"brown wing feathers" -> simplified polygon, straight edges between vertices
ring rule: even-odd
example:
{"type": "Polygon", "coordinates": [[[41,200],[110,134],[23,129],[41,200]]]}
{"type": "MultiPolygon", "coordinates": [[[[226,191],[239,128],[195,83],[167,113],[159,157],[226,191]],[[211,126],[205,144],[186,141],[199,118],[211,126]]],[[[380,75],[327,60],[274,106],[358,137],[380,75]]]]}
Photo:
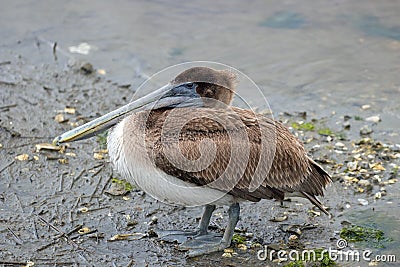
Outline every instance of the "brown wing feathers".
{"type": "MultiPolygon", "coordinates": [[[[146,141],[149,153],[158,168],[169,174],[189,182],[199,185],[206,185],[223,191],[230,187],[229,193],[235,196],[252,201],[258,201],[263,198],[284,199],[284,192],[300,192],[323,211],[326,212],[315,196],[323,195],[323,190],[331,180],[329,176],[320,166],[307,156],[302,144],[280,123],[267,118],[256,115],[250,111],[237,108],[233,108],[241,121],[223,110],[180,108],[170,114],[170,110],[153,110],[150,115],[148,129],[152,134],[146,135],[146,141]],[[169,144],[168,139],[161,139],[161,133],[166,116],[177,116],[176,120],[169,118],[168,123],[177,122],[186,118],[187,122],[179,134],[179,147],[183,156],[192,161],[202,157],[198,143],[205,140],[211,140],[215,145],[215,160],[207,167],[198,171],[188,172],[175,166],[169,161],[178,159],[176,153],[169,144]],[[235,145],[245,147],[250,144],[249,158],[243,174],[243,163],[235,162],[235,156],[230,163],[232,153],[229,138],[230,131],[237,131],[245,130],[249,140],[243,140],[243,144],[236,140],[235,145]],[[257,165],[264,166],[271,166],[261,185],[256,190],[250,191],[249,187],[257,165]],[[267,133],[267,145],[271,145],[271,150],[266,152],[273,154],[273,158],[265,157],[273,162],[268,163],[260,154],[261,136],[260,127],[267,133]],[[225,168],[232,168],[226,172],[234,181],[234,187],[228,179],[222,179],[221,183],[210,184],[217,178],[224,174],[225,168]],[[212,119],[206,119],[210,112],[219,117],[224,124],[219,123],[212,119]],[[204,118],[200,113],[204,111],[204,118]],[[241,177],[236,176],[241,172],[241,177]]],[[[173,128],[175,125],[167,125],[173,128]]]]}

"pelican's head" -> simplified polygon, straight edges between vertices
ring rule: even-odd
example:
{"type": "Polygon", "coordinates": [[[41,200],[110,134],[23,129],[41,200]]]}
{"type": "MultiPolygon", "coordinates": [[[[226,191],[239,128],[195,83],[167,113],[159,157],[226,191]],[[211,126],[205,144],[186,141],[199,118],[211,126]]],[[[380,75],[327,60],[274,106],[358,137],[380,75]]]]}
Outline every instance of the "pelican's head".
{"type": "Polygon", "coordinates": [[[224,70],[216,70],[206,67],[194,67],[184,71],[175,77],[171,82],[141,98],[96,119],[69,131],[57,137],[53,141],[54,144],[58,144],[85,139],[93,136],[111,127],[117,123],[121,117],[129,113],[162,108],[204,107],[215,108],[222,108],[231,104],[236,86],[236,75],[230,71],[224,70]]]}

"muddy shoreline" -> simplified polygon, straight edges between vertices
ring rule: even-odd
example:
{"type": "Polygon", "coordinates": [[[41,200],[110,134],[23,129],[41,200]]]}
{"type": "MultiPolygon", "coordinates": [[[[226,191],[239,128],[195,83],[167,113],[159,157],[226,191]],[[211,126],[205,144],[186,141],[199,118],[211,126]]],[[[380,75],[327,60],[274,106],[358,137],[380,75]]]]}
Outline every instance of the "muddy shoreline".
{"type": "MultiPolygon", "coordinates": [[[[237,234],[245,236],[246,250],[234,243],[232,257],[223,256],[221,252],[188,260],[173,244],[160,242],[153,234],[153,229],[192,228],[196,226],[202,213],[200,208],[190,209],[168,206],[158,202],[136,188],[124,196],[112,196],[104,192],[110,187],[112,178],[121,178],[113,171],[106,154],[101,158],[94,158],[94,153],[102,150],[95,138],[72,144],[61,151],[37,150],[36,144],[49,142],[57,135],[100,115],[100,111],[111,110],[128,102],[141,76],[130,85],[119,84],[96,72],[90,73],[81,69],[82,63],[77,62],[69,65],[49,63],[38,66],[29,62],[29,58],[8,53],[6,61],[0,62],[1,80],[0,118],[1,122],[0,157],[0,239],[0,266],[19,266],[31,260],[37,266],[173,266],[177,265],[198,266],[222,265],[227,266],[274,266],[279,263],[257,260],[257,251],[266,244],[287,245],[292,232],[284,230],[289,226],[297,225],[302,229],[297,240],[307,248],[335,247],[343,221],[357,222],[357,218],[352,217],[354,213],[381,215],[382,210],[400,207],[393,199],[398,193],[395,182],[385,185],[386,195],[376,198],[376,194],[382,185],[371,183],[373,189],[355,192],[363,187],[346,180],[344,173],[352,156],[351,150],[357,149],[354,144],[365,137],[359,135],[360,126],[373,124],[351,119],[352,132],[344,130],[342,125],[332,127],[333,134],[318,131],[345,119],[339,115],[333,115],[320,127],[317,117],[316,130],[304,129],[294,123],[312,120],[302,114],[282,114],[277,116],[289,126],[305,143],[307,150],[333,175],[334,181],[323,201],[333,215],[332,219],[311,211],[311,203],[296,199],[281,206],[279,202],[267,201],[243,204],[237,234]],[[118,234],[132,234],[126,240],[112,241],[112,237],[118,234]],[[283,222],[273,222],[269,219],[287,216],[283,222]],[[63,114],[63,120],[55,121],[57,114],[63,114]],[[363,206],[359,199],[368,200],[368,205],[363,206]],[[338,132],[345,132],[347,136],[340,136],[338,132]],[[67,108],[73,108],[74,112],[68,112],[67,108]],[[25,154],[27,158],[15,158],[25,154]]],[[[212,218],[212,231],[223,231],[227,210],[219,207],[212,218]]],[[[394,165],[399,165],[399,158],[390,158],[383,163],[388,175],[382,173],[382,183],[398,176],[388,177],[394,165]]],[[[399,153],[392,149],[390,156],[399,153]]]]}

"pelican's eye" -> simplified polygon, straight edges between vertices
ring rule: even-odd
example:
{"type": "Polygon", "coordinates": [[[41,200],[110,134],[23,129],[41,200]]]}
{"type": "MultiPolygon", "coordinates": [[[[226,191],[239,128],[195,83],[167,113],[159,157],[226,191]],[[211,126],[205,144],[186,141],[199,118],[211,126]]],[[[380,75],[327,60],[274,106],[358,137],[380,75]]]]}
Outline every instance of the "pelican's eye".
{"type": "Polygon", "coordinates": [[[189,89],[193,89],[195,86],[195,84],[193,83],[189,83],[185,84],[185,87],[189,89]]]}

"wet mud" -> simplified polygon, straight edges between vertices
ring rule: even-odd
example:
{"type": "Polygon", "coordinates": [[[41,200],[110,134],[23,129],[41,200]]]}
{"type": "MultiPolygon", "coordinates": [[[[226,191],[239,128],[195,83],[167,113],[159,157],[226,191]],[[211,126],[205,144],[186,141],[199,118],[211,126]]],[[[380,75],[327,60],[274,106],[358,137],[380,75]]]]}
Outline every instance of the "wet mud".
{"type": "MultiPolygon", "coordinates": [[[[333,176],[334,182],[327,190],[323,203],[333,213],[331,218],[314,209],[306,200],[294,199],[282,203],[264,200],[257,203],[244,203],[236,234],[241,238],[236,238],[231,250],[189,259],[173,244],[160,241],[154,234],[154,229],[192,229],[198,224],[202,209],[168,206],[153,199],[135,187],[127,194],[116,196],[107,193],[114,178],[121,179],[120,175],[114,172],[100,141],[96,138],[71,144],[58,151],[36,145],[51,142],[54,137],[63,132],[92,119],[129,101],[141,78],[137,77],[131,85],[114,82],[86,64],[78,61],[66,65],[55,62],[39,65],[32,64],[26,56],[18,56],[9,51],[4,57],[10,59],[0,63],[0,122],[0,266],[70,266],[278,266],[283,266],[288,263],[267,260],[263,261],[257,258],[258,251],[268,244],[273,248],[322,248],[335,247],[344,223],[364,223],[368,217],[380,227],[389,225],[384,231],[391,236],[391,224],[374,220],[385,216],[388,209],[398,209],[399,202],[395,199],[398,195],[396,167],[399,163],[399,148],[394,144],[368,140],[370,132],[360,136],[360,128],[366,124],[374,128],[374,122],[359,121],[353,116],[347,119],[339,115],[333,115],[327,118],[307,117],[306,113],[277,115],[301,139],[312,156],[333,176]],[[313,128],[303,122],[313,123],[313,128]],[[360,140],[364,140],[366,145],[360,144],[360,140]]],[[[219,207],[213,215],[210,230],[222,233],[227,219],[226,209],[219,207]]],[[[394,253],[399,241],[395,234],[386,251],[394,253]]]]}

